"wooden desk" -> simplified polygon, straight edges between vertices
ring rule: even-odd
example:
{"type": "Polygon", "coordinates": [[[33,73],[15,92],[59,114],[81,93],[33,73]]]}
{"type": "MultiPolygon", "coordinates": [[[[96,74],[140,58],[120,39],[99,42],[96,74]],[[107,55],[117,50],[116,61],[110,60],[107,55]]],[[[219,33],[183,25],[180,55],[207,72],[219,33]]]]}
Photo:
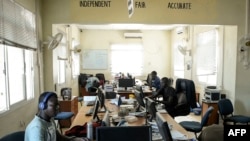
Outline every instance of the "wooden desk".
{"type": "MultiPolygon", "coordinates": [[[[84,123],[92,120],[92,116],[85,116],[85,113],[92,107],[90,106],[86,106],[83,104],[85,106],[82,106],[72,123],[71,126],[72,127],[76,125],[83,125],[84,123]]],[[[173,125],[173,129],[178,131],[186,135],[190,139],[195,138],[194,134],[192,133],[187,131],[174,120],[169,114],[163,113],[162,114],[164,118],[165,118],[168,123],[168,124],[173,125]]],[[[112,111],[109,116],[116,115],[119,110],[119,108],[115,105],[110,103],[110,100],[106,100],[105,104],[108,110],[112,111]]],[[[138,120],[134,122],[130,123],[128,123],[128,126],[138,126],[145,125],[145,118],[143,117],[138,117],[138,120]]],[[[98,113],[98,115],[102,120],[102,116],[105,114],[103,113],[98,113]]]]}
{"type": "Polygon", "coordinates": [[[213,112],[212,112],[210,117],[209,118],[207,125],[218,124],[219,122],[218,106],[218,104],[217,104],[218,102],[213,102],[205,100],[202,100],[202,114],[200,115],[204,116],[205,113],[210,106],[213,106],[214,108],[213,112]]]}
{"type": "MultiPolygon", "coordinates": [[[[63,112],[73,112],[75,116],[72,117],[71,121],[71,123],[76,115],[77,115],[78,111],[78,97],[76,96],[72,96],[71,100],[64,100],[60,98],[59,101],[60,111],[63,112]]],[[[65,120],[61,120],[60,123],[61,126],[64,127],[70,127],[70,125],[69,121],[65,120]]]]}

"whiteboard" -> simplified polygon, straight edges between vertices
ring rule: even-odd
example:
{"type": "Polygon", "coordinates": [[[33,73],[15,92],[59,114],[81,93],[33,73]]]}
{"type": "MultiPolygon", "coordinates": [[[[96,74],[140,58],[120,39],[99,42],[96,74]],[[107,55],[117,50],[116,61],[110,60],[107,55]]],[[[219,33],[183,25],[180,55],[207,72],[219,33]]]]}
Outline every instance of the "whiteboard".
{"type": "Polygon", "coordinates": [[[103,50],[85,49],[87,50],[83,50],[82,55],[82,68],[85,69],[108,69],[108,52],[107,50],[103,50]]]}

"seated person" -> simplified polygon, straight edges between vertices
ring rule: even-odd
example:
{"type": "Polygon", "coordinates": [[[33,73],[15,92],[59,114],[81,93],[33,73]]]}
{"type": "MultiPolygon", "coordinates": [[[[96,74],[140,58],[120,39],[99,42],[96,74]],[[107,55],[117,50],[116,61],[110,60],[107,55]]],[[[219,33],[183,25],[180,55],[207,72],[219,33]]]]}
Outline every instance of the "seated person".
{"type": "Polygon", "coordinates": [[[160,89],[161,85],[160,79],[157,75],[157,72],[156,71],[152,71],[149,77],[150,77],[148,81],[150,88],[151,90],[153,86],[156,90],[156,91],[160,89]]]}
{"type": "Polygon", "coordinates": [[[94,91],[89,91],[93,89],[90,87],[98,88],[100,86],[100,82],[98,78],[94,76],[90,77],[89,77],[86,82],[87,82],[86,87],[85,85],[86,91],[90,92],[88,91],[92,92],[94,91]]]}
{"type": "Polygon", "coordinates": [[[154,95],[150,96],[149,97],[153,99],[155,99],[156,102],[164,104],[166,112],[167,111],[173,118],[175,115],[175,107],[177,104],[177,96],[174,88],[172,87],[171,87],[169,79],[167,77],[163,77],[161,80],[161,87],[154,95]],[[163,101],[156,100],[155,98],[160,97],[160,95],[163,99],[163,101]]]}
{"type": "Polygon", "coordinates": [[[57,129],[56,124],[53,117],[55,117],[57,114],[59,110],[59,106],[57,94],[53,92],[45,92],[40,95],[38,103],[39,103],[38,108],[39,109],[37,113],[33,119],[28,125],[26,128],[25,133],[25,141],[86,141],[90,140],[88,138],[70,137],[60,134],[60,133],[57,129]]]}

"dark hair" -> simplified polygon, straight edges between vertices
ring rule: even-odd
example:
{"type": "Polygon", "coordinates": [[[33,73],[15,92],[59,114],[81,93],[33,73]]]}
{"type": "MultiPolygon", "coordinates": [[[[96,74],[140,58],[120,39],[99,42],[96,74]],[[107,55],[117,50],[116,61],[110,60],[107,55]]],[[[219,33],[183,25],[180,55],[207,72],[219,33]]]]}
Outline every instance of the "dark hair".
{"type": "Polygon", "coordinates": [[[151,74],[156,75],[157,75],[157,72],[156,71],[152,71],[151,74]]]}
{"type": "Polygon", "coordinates": [[[56,93],[54,92],[43,92],[39,97],[39,101],[37,102],[41,103],[45,100],[44,99],[46,96],[47,95],[50,93],[52,94],[48,97],[47,96],[47,100],[44,102],[47,104],[48,99],[53,96],[57,98],[58,97],[56,93]]]}
{"type": "Polygon", "coordinates": [[[167,77],[163,77],[162,79],[161,77],[161,80],[164,84],[164,86],[162,87],[169,86],[169,79],[167,77]]]}

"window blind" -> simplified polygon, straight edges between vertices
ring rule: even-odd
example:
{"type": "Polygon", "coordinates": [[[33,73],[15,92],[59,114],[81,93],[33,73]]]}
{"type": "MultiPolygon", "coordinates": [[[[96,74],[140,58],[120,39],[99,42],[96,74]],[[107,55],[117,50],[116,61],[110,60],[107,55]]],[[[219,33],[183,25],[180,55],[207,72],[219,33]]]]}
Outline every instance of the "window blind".
{"type": "Polygon", "coordinates": [[[36,49],[37,47],[36,31],[35,20],[35,15],[29,11],[24,8],[20,5],[16,3],[11,0],[0,0],[0,38],[3,43],[18,47],[25,48],[36,49]]]}

